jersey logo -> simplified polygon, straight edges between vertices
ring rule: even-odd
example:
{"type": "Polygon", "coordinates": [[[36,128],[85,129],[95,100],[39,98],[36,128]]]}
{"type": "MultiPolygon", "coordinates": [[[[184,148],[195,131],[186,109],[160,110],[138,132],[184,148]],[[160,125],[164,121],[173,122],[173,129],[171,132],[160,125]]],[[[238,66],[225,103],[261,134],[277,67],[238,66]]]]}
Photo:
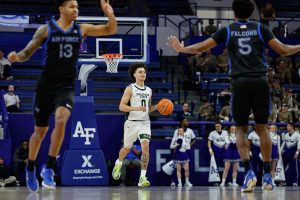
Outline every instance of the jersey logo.
{"type": "Polygon", "coordinates": [[[243,25],[245,24],[239,26],[241,27],[239,28],[243,29],[247,29],[247,25],[243,25]]]}

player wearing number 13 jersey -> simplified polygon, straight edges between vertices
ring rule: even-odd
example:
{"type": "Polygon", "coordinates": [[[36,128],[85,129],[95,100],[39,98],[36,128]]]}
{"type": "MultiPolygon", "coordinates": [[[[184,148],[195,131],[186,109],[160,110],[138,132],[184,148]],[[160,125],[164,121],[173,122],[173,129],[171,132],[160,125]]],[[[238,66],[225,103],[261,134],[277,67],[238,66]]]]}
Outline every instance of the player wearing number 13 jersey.
{"type": "Polygon", "coordinates": [[[122,163],[127,154],[129,153],[132,147],[134,142],[139,139],[142,148],[141,165],[141,171],[138,186],[145,187],[150,185],[150,183],[147,179],[146,172],[149,160],[149,144],[151,137],[151,130],[150,126],[149,113],[154,111],[157,109],[157,105],[151,105],[152,90],[144,84],[146,77],[146,66],[141,63],[135,63],[130,66],[129,71],[129,76],[135,83],[129,85],[125,90],[119,106],[120,111],[128,113],[128,117],[124,124],[124,144],[123,148],[119,151],[119,155],[117,160],[116,160],[112,175],[115,180],[119,179],[121,174],[122,163]]]}
{"type": "Polygon", "coordinates": [[[41,169],[41,176],[43,179],[42,185],[47,188],[53,189],[55,186],[53,169],[55,165],[56,157],[60,150],[64,137],[66,124],[71,112],[73,105],[73,100],[76,71],[75,67],[78,59],[81,37],[88,36],[95,36],[110,35],[115,33],[117,29],[117,25],[113,10],[108,1],[100,0],[101,7],[103,11],[108,18],[107,24],[101,25],[96,25],[83,23],[79,25],[75,21],[79,13],[77,0],[56,0],[57,6],[60,15],[58,21],[52,20],[46,25],[39,27],[35,33],[32,39],[24,49],[17,53],[12,51],[7,58],[12,62],[26,62],[38,48],[43,45],[45,51],[44,64],[44,70],[37,83],[34,110],[35,124],[34,132],[30,138],[28,163],[26,169],[26,183],[27,187],[30,191],[35,192],[39,190],[39,185],[35,174],[35,161],[43,139],[48,129],[48,120],[50,115],[55,111],[55,127],[52,132],[47,164],[41,169]]]}
{"type": "Polygon", "coordinates": [[[243,192],[251,192],[253,187],[256,183],[257,179],[250,165],[249,144],[247,140],[248,119],[252,109],[256,124],[255,128],[260,138],[261,151],[264,163],[263,189],[273,189],[272,182],[272,178],[270,174],[271,156],[271,148],[272,144],[269,135],[268,124],[268,119],[270,107],[270,97],[266,74],[267,68],[266,59],[264,53],[264,46],[268,45],[279,54],[285,56],[291,55],[300,51],[300,45],[286,45],[277,40],[268,28],[259,23],[248,21],[254,9],[254,5],[251,0],[233,0],[232,6],[235,16],[235,22],[223,28],[210,38],[202,42],[185,47],[175,36],[168,37],[168,45],[174,48],[177,52],[197,54],[208,50],[223,42],[227,47],[229,58],[229,74],[231,78],[232,95],[231,104],[233,118],[237,126],[236,132],[237,144],[241,159],[243,160],[246,173],[245,180],[242,189],[243,192]]]}

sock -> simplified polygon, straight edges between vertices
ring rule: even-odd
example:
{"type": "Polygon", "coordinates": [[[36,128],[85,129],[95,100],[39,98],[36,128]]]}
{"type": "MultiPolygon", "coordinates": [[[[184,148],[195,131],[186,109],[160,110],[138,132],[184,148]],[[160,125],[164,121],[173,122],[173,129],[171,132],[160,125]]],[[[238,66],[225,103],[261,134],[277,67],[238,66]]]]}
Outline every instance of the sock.
{"type": "Polygon", "coordinates": [[[272,162],[263,162],[263,165],[264,173],[270,173],[271,163],[272,162]]]}
{"type": "Polygon", "coordinates": [[[122,160],[121,162],[118,158],[115,163],[118,165],[122,165],[122,160]]]}
{"type": "Polygon", "coordinates": [[[48,170],[49,168],[54,169],[54,168],[56,161],[56,157],[50,156],[48,156],[48,159],[46,167],[48,170]]]}
{"type": "Polygon", "coordinates": [[[182,184],[181,179],[178,179],[178,184],[182,184]]]}
{"type": "Polygon", "coordinates": [[[141,170],[140,178],[141,177],[145,177],[146,175],[146,170],[141,170]]]}
{"type": "Polygon", "coordinates": [[[236,178],[231,179],[233,180],[233,184],[236,184],[236,178]]]}
{"type": "Polygon", "coordinates": [[[244,160],[243,163],[245,170],[246,174],[251,168],[252,170],[252,167],[250,161],[251,160],[244,160]]]}
{"type": "Polygon", "coordinates": [[[189,178],[187,178],[189,177],[185,178],[185,182],[188,183],[189,182],[189,178]]]}
{"type": "Polygon", "coordinates": [[[225,184],[226,178],[222,178],[222,184],[225,184]]]}
{"type": "Polygon", "coordinates": [[[28,160],[27,169],[29,171],[33,172],[35,167],[35,160],[28,160]]]}

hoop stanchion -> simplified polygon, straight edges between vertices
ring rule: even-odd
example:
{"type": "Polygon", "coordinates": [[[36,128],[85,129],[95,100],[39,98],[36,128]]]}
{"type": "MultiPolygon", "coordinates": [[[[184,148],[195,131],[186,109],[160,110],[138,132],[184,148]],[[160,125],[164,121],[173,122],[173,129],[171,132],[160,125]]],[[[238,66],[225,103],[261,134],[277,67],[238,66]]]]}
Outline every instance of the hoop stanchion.
{"type": "Polygon", "coordinates": [[[108,54],[102,54],[103,57],[105,62],[106,62],[107,69],[106,72],[111,73],[116,73],[118,72],[117,68],[118,70],[118,65],[120,61],[123,57],[123,56],[124,55],[115,53],[112,53],[108,54]]]}

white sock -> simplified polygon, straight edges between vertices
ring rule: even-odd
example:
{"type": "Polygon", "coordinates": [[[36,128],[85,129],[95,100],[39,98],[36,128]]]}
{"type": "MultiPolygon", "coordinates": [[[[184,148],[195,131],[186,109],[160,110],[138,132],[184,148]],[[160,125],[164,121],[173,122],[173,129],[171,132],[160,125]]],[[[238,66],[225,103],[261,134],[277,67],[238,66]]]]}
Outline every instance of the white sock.
{"type": "Polygon", "coordinates": [[[189,178],[187,178],[189,177],[185,178],[185,182],[188,183],[189,182],[189,178]]]}
{"type": "Polygon", "coordinates": [[[141,170],[140,178],[141,177],[145,177],[146,175],[146,171],[148,170],[141,170]]]}
{"type": "Polygon", "coordinates": [[[181,179],[178,179],[178,184],[182,184],[181,179]]]}
{"type": "Polygon", "coordinates": [[[233,184],[236,184],[236,178],[233,178],[233,184]]]}
{"type": "Polygon", "coordinates": [[[225,184],[226,180],[226,178],[222,178],[222,184],[225,184]]]}
{"type": "Polygon", "coordinates": [[[118,158],[115,163],[115,164],[120,165],[122,165],[122,160],[121,162],[118,158]]]}

